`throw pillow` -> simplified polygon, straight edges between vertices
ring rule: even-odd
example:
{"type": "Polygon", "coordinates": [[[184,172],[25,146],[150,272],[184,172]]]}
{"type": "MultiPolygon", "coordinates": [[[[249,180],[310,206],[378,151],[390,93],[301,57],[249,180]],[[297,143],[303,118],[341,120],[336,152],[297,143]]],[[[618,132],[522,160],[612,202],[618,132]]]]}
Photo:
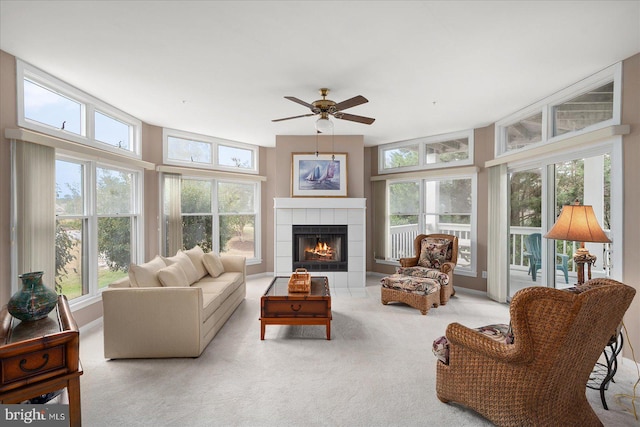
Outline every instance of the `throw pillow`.
{"type": "Polygon", "coordinates": [[[450,247],[452,242],[446,239],[426,238],[421,241],[421,251],[418,263],[419,266],[430,268],[440,269],[444,263],[450,260],[451,254],[450,247]]]}
{"type": "Polygon", "coordinates": [[[163,287],[185,287],[189,286],[188,279],[183,269],[180,264],[174,263],[162,269],[158,272],[158,278],[161,283],[163,287]]]}
{"type": "Polygon", "coordinates": [[[205,267],[209,274],[213,277],[217,277],[221,275],[221,274],[225,272],[224,267],[221,260],[219,255],[211,252],[203,255],[203,263],[205,267]]]}
{"type": "Polygon", "coordinates": [[[200,279],[200,277],[195,267],[188,256],[182,251],[178,251],[176,255],[172,257],[163,258],[167,265],[171,265],[176,263],[181,266],[190,285],[200,279]]]}
{"type": "Polygon", "coordinates": [[[198,280],[207,275],[207,271],[202,261],[204,254],[203,250],[200,246],[196,245],[195,247],[184,252],[190,259],[195,268],[199,275],[198,280]]]}
{"type": "Polygon", "coordinates": [[[157,255],[154,259],[146,263],[140,265],[130,264],[128,275],[130,279],[132,287],[161,287],[162,285],[158,279],[157,274],[159,270],[166,267],[166,264],[162,258],[157,255]]]}

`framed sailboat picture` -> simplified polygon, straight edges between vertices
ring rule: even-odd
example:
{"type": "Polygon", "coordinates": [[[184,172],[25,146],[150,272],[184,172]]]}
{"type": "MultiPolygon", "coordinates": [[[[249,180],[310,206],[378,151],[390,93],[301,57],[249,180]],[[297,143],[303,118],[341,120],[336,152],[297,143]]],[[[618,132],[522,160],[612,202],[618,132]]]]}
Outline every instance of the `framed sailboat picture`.
{"type": "Polygon", "coordinates": [[[347,197],[347,153],[324,154],[304,153],[292,153],[292,197],[347,197]]]}

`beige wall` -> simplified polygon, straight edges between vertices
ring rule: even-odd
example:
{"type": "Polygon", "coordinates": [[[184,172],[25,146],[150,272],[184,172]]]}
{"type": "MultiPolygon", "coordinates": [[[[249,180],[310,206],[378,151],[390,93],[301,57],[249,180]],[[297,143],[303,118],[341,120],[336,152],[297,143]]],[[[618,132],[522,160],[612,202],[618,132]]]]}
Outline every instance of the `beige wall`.
{"type": "MultiPolygon", "coordinates": [[[[276,139],[276,148],[270,149],[275,151],[275,162],[269,164],[266,171],[267,179],[275,182],[273,197],[283,198],[291,197],[291,162],[293,153],[314,153],[316,149],[316,136],[302,135],[304,136],[278,135],[276,139]],[[268,167],[272,165],[276,167],[268,167]]],[[[348,198],[364,198],[364,139],[362,135],[354,136],[331,136],[319,135],[317,145],[319,153],[347,153],[347,182],[348,198]]],[[[273,199],[270,206],[273,210],[273,199]]],[[[309,131],[314,131],[311,126],[309,131]]]]}
{"type": "Polygon", "coordinates": [[[627,312],[624,320],[632,346],[624,345],[623,350],[624,357],[631,358],[631,346],[638,351],[640,347],[640,251],[637,246],[640,241],[640,199],[638,195],[638,188],[640,181],[640,52],[623,62],[622,123],[630,125],[631,133],[623,137],[624,177],[624,226],[623,259],[623,281],[635,288],[637,292],[630,308],[627,312]]]}

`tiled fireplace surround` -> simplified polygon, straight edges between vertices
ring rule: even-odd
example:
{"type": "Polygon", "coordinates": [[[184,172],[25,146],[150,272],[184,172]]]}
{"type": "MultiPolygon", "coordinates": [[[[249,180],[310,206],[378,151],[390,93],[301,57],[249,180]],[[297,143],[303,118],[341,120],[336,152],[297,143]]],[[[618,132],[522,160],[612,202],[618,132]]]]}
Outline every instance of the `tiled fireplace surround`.
{"type": "Polygon", "coordinates": [[[316,272],[311,274],[328,276],[330,286],[334,289],[345,288],[361,289],[365,287],[366,273],[365,253],[366,249],[366,199],[362,198],[274,198],[274,263],[275,275],[282,276],[289,276],[292,271],[292,225],[316,225],[339,224],[348,226],[348,272],[316,272]]]}

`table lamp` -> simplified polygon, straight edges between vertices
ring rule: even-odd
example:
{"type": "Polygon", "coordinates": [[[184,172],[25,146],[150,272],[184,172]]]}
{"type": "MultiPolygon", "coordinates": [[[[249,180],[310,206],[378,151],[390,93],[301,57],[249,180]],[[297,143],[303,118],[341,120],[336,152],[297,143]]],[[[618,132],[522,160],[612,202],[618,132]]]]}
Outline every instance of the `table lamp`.
{"type": "Polygon", "coordinates": [[[597,257],[589,253],[585,246],[585,242],[607,243],[611,242],[600,226],[591,205],[580,205],[577,198],[573,205],[564,205],[556,222],[548,233],[544,235],[545,238],[580,242],[580,246],[577,250],[573,257],[575,263],[577,267],[578,279],[578,285],[584,284],[584,265],[588,264],[588,280],[591,280],[591,265],[595,263],[597,257]]]}

